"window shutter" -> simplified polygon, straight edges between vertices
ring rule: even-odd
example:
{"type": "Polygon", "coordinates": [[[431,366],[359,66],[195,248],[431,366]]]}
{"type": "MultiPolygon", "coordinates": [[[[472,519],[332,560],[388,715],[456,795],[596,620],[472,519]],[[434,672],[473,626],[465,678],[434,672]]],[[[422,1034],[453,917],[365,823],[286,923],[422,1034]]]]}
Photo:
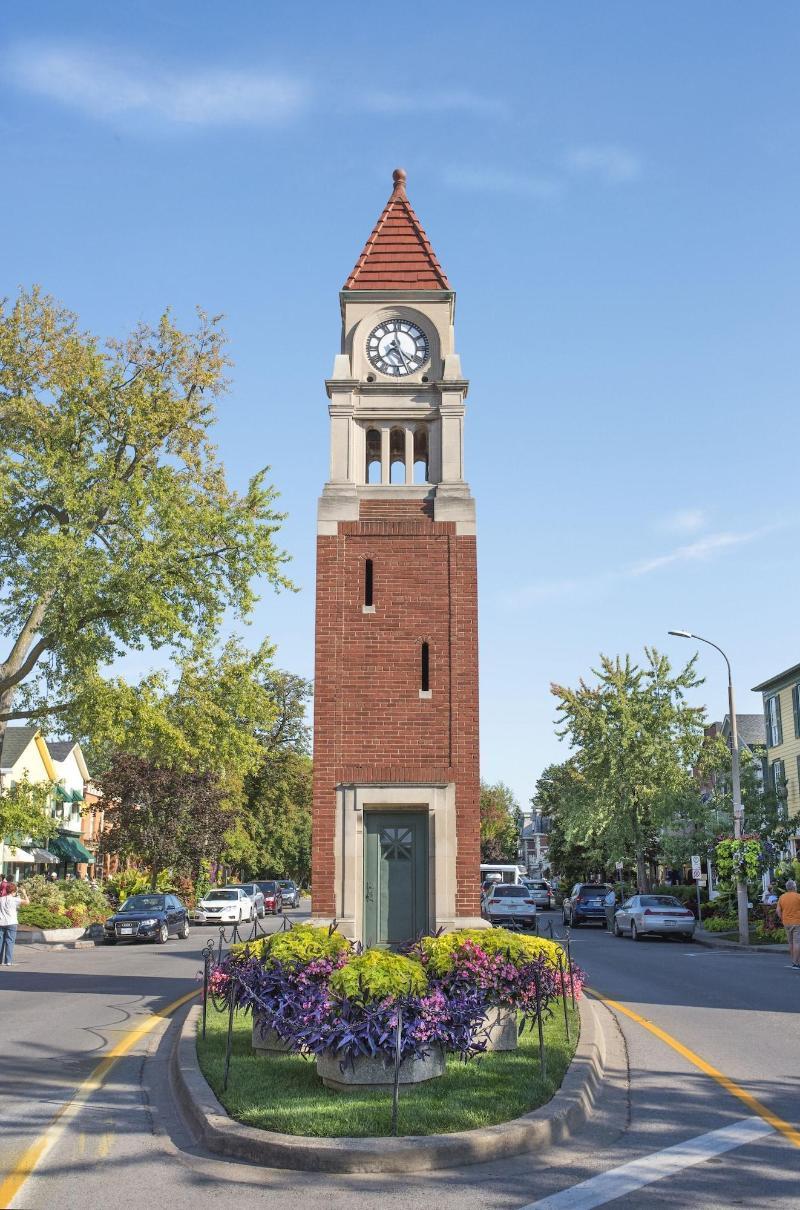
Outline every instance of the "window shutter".
{"type": "Polygon", "coordinates": [[[783,743],[781,712],[781,701],[780,692],[775,695],[777,729],[778,734],[777,743],[779,745],[783,743]]]}
{"type": "Polygon", "coordinates": [[[764,704],[764,712],[766,732],[766,742],[768,749],[772,744],[771,713],[770,707],[771,699],[766,697],[764,704]]]}
{"type": "Polygon", "coordinates": [[[794,721],[795,737],[800,738],[800,682],[793,687],[792,694],[794,721]]]}

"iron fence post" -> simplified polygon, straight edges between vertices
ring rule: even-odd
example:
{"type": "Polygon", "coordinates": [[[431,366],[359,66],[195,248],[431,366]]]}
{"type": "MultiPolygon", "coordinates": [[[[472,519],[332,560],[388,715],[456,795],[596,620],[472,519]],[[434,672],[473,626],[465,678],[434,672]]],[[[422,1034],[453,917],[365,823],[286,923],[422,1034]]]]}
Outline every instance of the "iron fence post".
{"type": "Polygon", "coordinates": [[[544,1046],[542,1015],[540,978],[538,970],[534,970],[534,976],[537,1018],[539,1045],[540,1069],[543,1080],[546,1075],[546,1066],[544,1046]]]}
{"type": "Polygon", "coordinates": [[[573,969],[571,957],[570,938],[570,929],[567,925],[566,937],[568,970],[570,985],[570,989],[573,1011],[575,1008],[575,997],[574,990],[573,969]]]}
{"type": "Polygon", "coordinates": [[[214,950],[213,939],[209,939],[203,948],[202,952],[204,964],[203,979],[202,1033],[202,1037],[205,1041],[206,1033],[207,1002],[208,998],[209,974],[211,959],[214,950]]]}
{"type": "Polygon", "coordinates": [[[232,1036],[235,996],[234,992],[235,982],[235,978],[231,980],[231,987],[229,1011],[225,1061],[223,1083],[223,1092],[227,1090],[229,1072],[232,1048],[232,1036]]]}
{"type": "Polygon", "coordinates": [[[560,975],[562,996],[563,1008],[566,1036],[568,1043],[570,1040],[569,1023],[567,1005],[567,991],[565,981],[565,975],[562,949],[557,949],[557,959],[560,975]]]}
{"type": "Polygon", "coordinates": [[[397,1013],[397,1021],[395,1043],[395,1052],[391,1130],[392,1136],[397,1136],[398,1120],[399,1085],[402,1039],[402,1009],[398,1004],[397,1013]]]}

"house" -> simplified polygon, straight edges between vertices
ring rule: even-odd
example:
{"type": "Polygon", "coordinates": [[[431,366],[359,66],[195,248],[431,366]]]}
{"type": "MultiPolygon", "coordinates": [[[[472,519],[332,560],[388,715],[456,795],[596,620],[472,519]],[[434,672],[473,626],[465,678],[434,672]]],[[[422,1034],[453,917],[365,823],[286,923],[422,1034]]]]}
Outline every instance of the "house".
{"type": "Polygon", "coordinates": [[[56,805],[54,813],[60,824],[60,833],[49,842],[49,849],[58,855],[63,874],[70,873],[83,877],[94,867],[95,855],[82,841],[86,803],[84,796],[85,790],[90,780],[90,775],[79,744],[75,740],[48,741],[48,746],[56,772],[58,781],[55,790],[56,805]]]}
{"type": "Polygon", "coordinates": [[[520,834],[519,851],[520,862],[530,874],[546,877],[550,872],[550,867],[548,850],[551,819],[536,812],[532,815],[524,815],[520,834]]]}
{"type": "MultiPolygon", "coordinates": [[[[57,780],[57,776],[46,742],[37,726],[8,726],[0,744],[0,791],[8,790],[25,779],[36,785],[45,784],[52,790],[57,780]]],[[[51,851],[31,844],[21,848],[5,842],[6,838],[0,836],[0,871],[14,881],[34,873],[44,872],[57,866],[58,859],[51,851]]],[[[50,802],[52,810],[52,792],[50,802]]]]}
{"type": "Polygon", "coordinates": [[[39,838],[33,836],[22,846],[12,846],[0,837],[0,870],[14,880],[37,873],[57,872],[62,876],[79,873],[78,863],[91,860],[91,855],[80,840],[84,782],[88,779],[88,772],[78,745],[72,741],[48,743],[37,726],[7,726],[0,748],[0,790],[9,789],[25,778],[37,785],[45,784],[48,789],[48,811],[59,824],[59,833],[48,841],[46,848],[36,843],[39,838]]]}
{"type": "MultiPolygon", "coordinates": [[[[751,757],[760,789],[766,784],[768,769],[765,720],[763,714],[744,714],[736,713],[738,746],[740,757],[747,751],[751,757]]],[[[731,724],[730,715],[726,714],[722,722],[715,722],[705,728],[705,735],[709,738],[720,736],[730,749],[731,743],[731,724]]],[[[713,783],[709,788],[713,788],[713,783]]]]}
{"type": "Polygon", "coordinates": [[[766,735],[768,774],[772,787],[786,802],[788,819],[795,823],[795,834],[790,843],[793,857],[800,855],[800,664],[796,664],[754,687],[754,691],[762,694],[766,735]]]}

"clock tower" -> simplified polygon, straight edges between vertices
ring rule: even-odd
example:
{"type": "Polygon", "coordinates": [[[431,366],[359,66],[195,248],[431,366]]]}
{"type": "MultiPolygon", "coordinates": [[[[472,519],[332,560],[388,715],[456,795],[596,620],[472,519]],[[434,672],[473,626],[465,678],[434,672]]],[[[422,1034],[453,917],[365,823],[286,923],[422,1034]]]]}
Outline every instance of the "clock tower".
{"type": "Polygon", "coordinates": [[[330,470],[318,506],[317,548],[312,895],[315,919],[337,919],[342,933],[367,944],[398,945],[425,930],[479,925],[479,794],[477,597],[475,507],[464,472],[464,424],[467,387],[455,347],[455,296],[406,194],[406,173],[397,169],[392,193],[341,293],[342,342],[329,380],[330,470]]]}

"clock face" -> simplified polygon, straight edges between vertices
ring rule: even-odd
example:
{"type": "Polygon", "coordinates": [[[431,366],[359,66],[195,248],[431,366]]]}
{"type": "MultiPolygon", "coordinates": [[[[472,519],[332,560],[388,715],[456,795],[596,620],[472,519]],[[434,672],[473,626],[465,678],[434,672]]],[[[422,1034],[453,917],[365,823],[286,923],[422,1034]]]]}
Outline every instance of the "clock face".
{"type": "Polygon", "coordinates": [[[388,319],[372,330],[367,341],[367,355],[372,365],[383,374],[397,377],[406,376],[420,369],[429,360],[429,345],[426,335],[417,325],[405,319],[388,319]]]}

